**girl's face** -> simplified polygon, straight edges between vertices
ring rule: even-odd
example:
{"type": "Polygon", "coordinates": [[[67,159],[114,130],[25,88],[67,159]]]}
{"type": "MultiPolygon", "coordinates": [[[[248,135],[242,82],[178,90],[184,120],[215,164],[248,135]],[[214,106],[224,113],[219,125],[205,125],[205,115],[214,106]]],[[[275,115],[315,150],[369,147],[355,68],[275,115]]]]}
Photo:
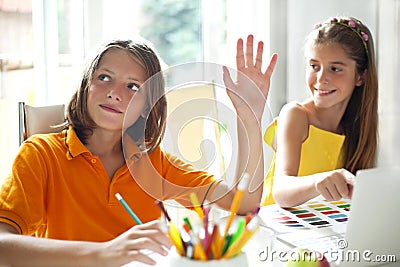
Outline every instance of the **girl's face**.
{"type": "Polygon", "coordinates": [[[340,108],[346,108],[355,87],[362,84],[362,80],[356,71],[356,62],[348,57],[341,45],[337,44],[325,44],[312,47],[307,51],[307,68],[306,75],[309,88],[313,96],[315,105],[318,107],[325,108],[336,106],[340,108]]]}
{"type": "Polygon", "coordinates": [[[133,102],[129,110],[129,123],[132,124],[137,120],[139,116],[143,115],[146,105],[146,96],[144,91],[139,88],[147,79],[144,68],[136,61],[132,57],[127,51],[115,48],[110,48],[103,56],[96,71],[93,74],[92,80],[89,89],[87,102],[89,114],[98,127],[108,130],[121,130],[123,126],[124,117],[128,109],[128,105],[134,96],[133,102]]]}

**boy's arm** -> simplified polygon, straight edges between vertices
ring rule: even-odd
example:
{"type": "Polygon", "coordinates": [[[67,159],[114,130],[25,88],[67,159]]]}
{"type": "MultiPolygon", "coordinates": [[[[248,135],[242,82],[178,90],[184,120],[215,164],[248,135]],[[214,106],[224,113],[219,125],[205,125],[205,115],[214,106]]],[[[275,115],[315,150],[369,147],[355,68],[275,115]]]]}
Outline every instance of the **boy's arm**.
{"type": "Polygon", "coordinates": [[[170,247],[171,245],[166,235],[162,233],[158,227],[158,221],[151,222],[133,227],[113,240],[105,242],[70,241],[50,239],[21,235],[11,226],[5,223],[0,223],[0,266],[107,266],[120,266],[128,263],[132,261],[138,261],[149,264],[155,264],[154,260],[140,252],[141,249],[148,249],[166,256],[166,252],[162,246],[170,247]]]}
{"type": "MultiPolygon", "coordinates": [[[[237,51],[236,60],[238,75],[235,83],[231,78],[228,69],[224,66],[224,81],[227,89],[227,93],[231,100],[237,112],[238,154],[236,174],[234,184],[237,184],[243,173],[248,173],[250,177],[248,188],[244,191],[243,200],[239,208],[238,213],[243,214],[254,211],[259,206],[262,193],[262,186],[264,179],[264,164],[262,144],[261,121],[269,91],[271,76],[277,61],[277,56],[275,53],[271,58],[268,67],[264,72],[261,70],[262,66],[263,42],[259,42],[257,48],[257,55],[253,58],[253,35],[248,35],[246,43],[246,49],[244,50],[243,40],[239,39],[237,43],[237,51]]],[[[235,190],[231,190],[225,183],[219,183],[213,192],[212,198],[217,199],[217,204],[225,209],[229,209],[235,194],[235,190]]]]}

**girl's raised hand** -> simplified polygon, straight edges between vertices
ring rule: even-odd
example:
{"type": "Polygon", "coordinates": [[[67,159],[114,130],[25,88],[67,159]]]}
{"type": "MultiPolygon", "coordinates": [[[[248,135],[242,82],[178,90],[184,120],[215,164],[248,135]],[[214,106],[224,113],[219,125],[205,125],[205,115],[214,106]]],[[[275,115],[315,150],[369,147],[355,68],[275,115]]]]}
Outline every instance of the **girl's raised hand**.
{"type": "Polygon", "coordinates": [[[245,119],[250,112],[256,116],[260,122],[263,113],[270,86],[270,79],[277,61],[277,54],[272,55],[268,66],[264,73],[262,70],[263,42],[259,41],[257,48],[257,53],[255,59],[253,56],[253,45],[254,39],[253,35],[248,35],[246,43],[246,50],[244,51],[243,39],[238,39],[237,46],[236,64],[238,72],[236,82],[233,81],[227,67],[223,68],[224,73],[223,77],[227,92],[239,116],[245,119]]]}

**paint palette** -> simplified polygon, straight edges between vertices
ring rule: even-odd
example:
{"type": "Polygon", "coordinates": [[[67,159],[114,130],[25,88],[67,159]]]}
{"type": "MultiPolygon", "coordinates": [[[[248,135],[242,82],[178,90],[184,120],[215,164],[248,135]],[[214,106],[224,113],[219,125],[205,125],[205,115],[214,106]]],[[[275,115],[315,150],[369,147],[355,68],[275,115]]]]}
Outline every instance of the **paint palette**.
{"type": "Polygon", "coordinates": [[[340,224],[346,224],[348,220],[348,214],[350,210],[350,204],[347,200],[333,201],[329,201],[322,199],[315,199],[297,207],[287,208],[281,208],[276,205],[263,207],[260,211],[260,215],[266,225],[278,232],[289,232],[300,229],[308,229],[328,227],[340,224]]]}

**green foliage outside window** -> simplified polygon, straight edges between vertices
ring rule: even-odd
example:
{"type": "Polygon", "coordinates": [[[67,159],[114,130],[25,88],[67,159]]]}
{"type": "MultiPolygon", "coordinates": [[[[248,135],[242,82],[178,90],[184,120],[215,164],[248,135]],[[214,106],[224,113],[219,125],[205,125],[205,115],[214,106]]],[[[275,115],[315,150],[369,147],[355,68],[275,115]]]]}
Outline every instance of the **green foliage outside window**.
{"type": "Polygon", "coordinates": [[[201,6],[201,0],[144,0],[142,6],[142,11],[148,21],[144,23],[140,33],[142,36],[154,44],[158,52],[167,65],[173,65],[188,62],[202,60],[202,41],[201,6]]]}

